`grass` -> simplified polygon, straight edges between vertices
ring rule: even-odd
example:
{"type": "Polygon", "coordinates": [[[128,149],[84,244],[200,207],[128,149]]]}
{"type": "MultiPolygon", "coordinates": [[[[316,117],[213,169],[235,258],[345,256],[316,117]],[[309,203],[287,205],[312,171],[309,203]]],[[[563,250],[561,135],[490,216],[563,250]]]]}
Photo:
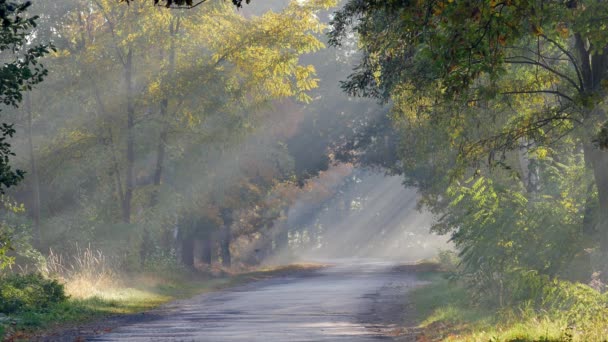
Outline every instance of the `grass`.
{"type": "Polygon", "coordinates": [[[145,274],[114,279],[116,286],[109,286],[110,280],[103,281],[104,286],[99,286],[98,276],[95,280],[96,287],[81,278],[77,279],[78,287],[67,282],[66,287],[71,296],[67,301],[52,306],[43,311],[26,312],[4,317],[4,323],[0,322],[0,339],[15,340],[27,340],[35,335],[64,329],[115,315],[135,314],[153,309],[172,300],[188,298],[200,294],[246,283],[252,281],[318,269],[324,265],[304,264],[270,267],[257,270],[215,278],[205,274],[195,274],[183,272],[174,272],[162,277],[145,274]]]}
{"type": "Polygon", "coordinates": [[[498,309],[476,305],[465,288],[456,283],[448,281],[439,273],[426,275],[426,279],[430,281],[429,285],[413,290],[410,294],[422,333],[418,337],[418,341],[489,341],[493,342],[504,341],[516,342],[537,341],[606,341],[606,324],[595,324],[583,331],[578,330],[557,314],[539,313],[530,308],[523,307],[498,309]]]}

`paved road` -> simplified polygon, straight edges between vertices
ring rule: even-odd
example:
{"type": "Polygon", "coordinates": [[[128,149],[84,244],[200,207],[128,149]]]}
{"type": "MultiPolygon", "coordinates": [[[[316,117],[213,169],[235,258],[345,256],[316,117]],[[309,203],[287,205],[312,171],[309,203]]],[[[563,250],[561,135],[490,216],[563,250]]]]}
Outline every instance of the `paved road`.
{"type": "Polygon", "coordinates": [[[420,284],[414,275],[394,272],[392,263],[366,261],[345,263],[307,275],[264,280],[228,290],[202,295],[188,300],[174,303],[155,313],[148,314],[146,319],[118,328],[107,334],[87,337],[87,341],[211,341],[215,342],[230,341],[367,341],[392,340],[389,336],[396,323],[401,323],[404,318],[405,293],[411,288],[420,284]]]}

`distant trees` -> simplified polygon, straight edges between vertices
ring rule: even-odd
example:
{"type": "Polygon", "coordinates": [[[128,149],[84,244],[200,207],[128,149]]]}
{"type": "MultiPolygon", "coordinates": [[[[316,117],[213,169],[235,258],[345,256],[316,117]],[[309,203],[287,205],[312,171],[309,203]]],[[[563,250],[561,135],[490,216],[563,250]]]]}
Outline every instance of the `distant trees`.
{"type": "Polygon", "coordinates": [[[301,61],[299,57],[325,47],[318,37],[325,28],[316,16],[317,12],[332,5],[333,1],[294,2],[284,10],[249,19],[240,15],[229,2],[210,2],[196,11],[170,11],[136,0],[125,6],[104,0],[83,0],[74,2],[42,2],[33,10],[53,15],[43,15],[35,39],[50,38],[58,50],[44,61],[51,71],[48,81],[32,94],[27,120],[20,119],[38,145],[22,140],[25,153],[35,157],[40,182],[26,182],[11,193],[32,208],[38,202],[41,233],[44,246],[70,250],[65,241],[85,243],[95,241],[99,247],[124,258],[127,267],[138,267],[177,256],[187,265],[219,259],[227,265],[241,257],[232,244],[240,235],[258,239],[260,231],[270,227],[288,201],[282,189],[293,182],[294,160],[285,143],[294,132],[294,122],[281,118],[301,115],[293,104],[311,102],[310,91],[318,86],[314,67],[301,61]],[[39,201],[34,200],[35,183],[39,184],[39,201]]]}

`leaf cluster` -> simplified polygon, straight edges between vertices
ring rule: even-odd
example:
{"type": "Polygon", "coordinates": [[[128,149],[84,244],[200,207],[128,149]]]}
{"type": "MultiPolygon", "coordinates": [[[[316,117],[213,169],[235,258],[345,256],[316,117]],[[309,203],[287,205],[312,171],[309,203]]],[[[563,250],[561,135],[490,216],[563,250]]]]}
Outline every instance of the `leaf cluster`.
{"type": "Polygon", "coordinates": [[[48,279],[36,272],[31,274],[23,275],[17,274],[5,276],[0,278],[0,312],[6,314],[11,314],[20,313],[26,311],[41,311],[46,309],[53,305],[64,301],[68,298],[65,293],[64,286],[54,279],[48,279]]]}

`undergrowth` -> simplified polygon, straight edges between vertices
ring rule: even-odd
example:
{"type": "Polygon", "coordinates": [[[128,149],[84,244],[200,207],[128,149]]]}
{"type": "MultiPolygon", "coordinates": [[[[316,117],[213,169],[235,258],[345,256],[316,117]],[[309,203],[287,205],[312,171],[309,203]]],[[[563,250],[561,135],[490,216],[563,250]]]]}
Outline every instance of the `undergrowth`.
{"type": "Polygon", "coordinates": [[[430,285],[413,290],[411,296],[423,331],[418,339],[422,341],[514,341],[605,341],[608,334],[608,298],[586,285],[533,276],[529,276],[528,283],[519,278],[521,288],[513,291],[539,291],[536,293],[528,292],[529,299],[501,307],[480,301],[460,282],[446,279],[443,274],[437,273],[429,279],[430,285]]]}
{"type": "Polygon", "coordinates": [[[47,263],[34,274],[11,274],[0,277],[0,339],[14,338],[27,340],[32,336],[44,331],[59,330],[75,325],[100,319],[112,315],[131,314],[149,310],[175,299],[189,298],[195,295],[267,277],[317,269],[323,265],[310,264],[270,267],[239,273],[227,274],[221,277],[216,277],[204,272],[195,272],[178,267],[135,274],[127,274],[119,272],[111,260],[98,251],[86,247],[70,258],[51,253],[47,258],[47,263]],[[2,296],[12,296],[10,301],[2,296]]]}

